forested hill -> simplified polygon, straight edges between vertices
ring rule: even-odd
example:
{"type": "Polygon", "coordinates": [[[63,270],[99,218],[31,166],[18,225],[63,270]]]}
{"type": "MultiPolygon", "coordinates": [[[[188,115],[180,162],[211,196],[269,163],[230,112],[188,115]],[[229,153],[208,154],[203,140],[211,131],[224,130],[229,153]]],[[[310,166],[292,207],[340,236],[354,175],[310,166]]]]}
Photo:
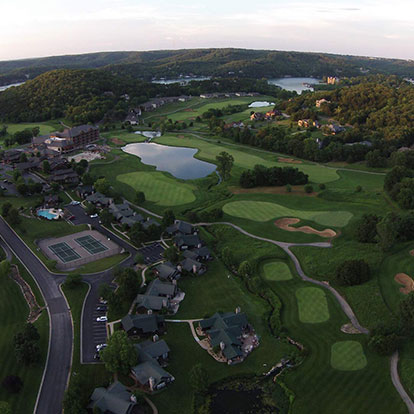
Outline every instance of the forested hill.
{"type": "Polygon", "coordinates": [[[270,85],[264,80],[241,78],[214,79],[197,82],[190,82],[187,86],[182,86],[176,83],[167,85],[148,82],[125,75],[121,76],[102,69],[84,69],[80,70],[66,69],[58,69],[43,74],[17,87],[10,88],[0,93],[0,121],[15,122],[27,122],[42,121],[64,117],[77,124],[105,120],[120,120],[126,117],[129,107],[135,107],[153,97],[157,96],[198,95],[202,93],[219,92],[249,92],[253,91],[285,100],[293,96],[292,92],[284,91],[275,85],[270,85]]]}
{"type": "Polygon", "coordinates": [[[234,76],[256,78],[268,78],[284,76],[314,76],[319,77],[331,75],[348,76],[357,76],[364,72],[390,74],[402,76],[414,77],[414,62],[395,59],[373,58],[314,53],[237,49],[198,49],[137,52],[106,52],[9,61],[0,62],[0,85],[31,79],[40,74],[51,70],[60,68],[81,69],[104,68],[113,73],[126,74],[135,77],[149,80],[153,77],[175,77],[181,74],[189,74],[211,76],[234,76]]]}
{"type": "Polygon", "coordinates": [[[26,121],[40,121],[58,118],[64,116],[78,123],[99,121],[109,111],[121,111],[123,115],[125,111],[120,102],[119,97],[127,91],[141,102],[156,94],[158,86],[141,81],[116,76],[108,72],[97,70],[75,70],[61,69],[45,73],[19,87],[10,88],[0,94],[0,119],[11,120],[15,122],[26,121]]]}

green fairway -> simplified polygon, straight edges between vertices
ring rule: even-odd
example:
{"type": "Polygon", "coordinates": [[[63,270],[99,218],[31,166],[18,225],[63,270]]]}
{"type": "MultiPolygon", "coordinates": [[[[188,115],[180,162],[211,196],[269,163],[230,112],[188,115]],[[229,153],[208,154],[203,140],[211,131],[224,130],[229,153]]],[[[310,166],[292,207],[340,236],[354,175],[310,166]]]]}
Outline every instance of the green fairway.
{"type": "Polygon", "coordinates": [[[135,191],[144,191],[147,200],[163,206],[175,206],[193,202],[196,198],[193,192],[194,187],[189,184],[183,183],[166,176],[162,173],[158,172],[135,172],[133,173],[122,174],[117,176],[117,180],[132,187],[135,191]]]}
{"type": "Polygon", "coordinates": [[[234,201],[224,205],[223,210],[226,214],[237,217],[251,220],[259,222],[263,222],[280,217],[290,217],[303,219],[313,221],[319,224],[327,226],[342,227],[346,226],[353,215],[349,212],[345,211],[316,211],[296,210],[274,203],[258,201],[234,201]]]}
{"type": "Polygon", "coordinates": [[[319,323],[326,322],[329,318],[329,311],[326,296],[324,291],[319,288],[309,287],[304,288],[300,288],[296,290],[296,296],[298,305],[299,313],[299,318],[301,322],[306,323],[319,323]]]}
{"type": "Polygon", "coordinates": [[[265,279],[271,281],[284,281],[292,279],[292,274],[287,264],[283,262],[277,261],[274,261],[263,264],[263,270],[265,279]]]}
{"type": "MultiPolygon", "coordinates": [[[[208,161],[215,161],[216,156],[221,152],[225,151],[232,155],[234,159],[234,165],[243,169],[250,168],[254,168],[255,165],[260,164],[267,167],[276,166],[281,167],[292,166],[292,164],[282,163],[278,162],[277,154],[252,148],[246,148],[246,146],[235,144],[231,144],[217,143],[212,140],[208,141],[186,134],[183,138],[178,138],[172,134],[168,134],[156,140],[159,144],[197,148],[201,151],[196,156],[208,161]]],[[[337,180],[339,176],[334,168],[329,168],[319,165],[302,163],[304,164],[294,164],[293,166],[298,169],[309,175],[309,180],[316,183],[325,183],[337,180]]]]}
{"type": "Polygon", "coordinates": [[[331,348],[331,364],[333,368],[338,370],[345,371],[354,371],[363,369],[367,364],[367,360],[364,353],[362,346],[359,342],[355,341],[341,341],[333,344],[331,348]]]}
{"type": "Polygon", "coordinates": [[[41,122],[37,123],[28,123],[10,124],[6,124],[7,126],[7,130],[8,134],[13,134],[17,132],[17,131],[21,131],[27,129],[32,129],[36,127],[40,127],[40,135],[44,135],[54,131],[56,131],[56,125],[46,123],[42,123],[41,122]]]}

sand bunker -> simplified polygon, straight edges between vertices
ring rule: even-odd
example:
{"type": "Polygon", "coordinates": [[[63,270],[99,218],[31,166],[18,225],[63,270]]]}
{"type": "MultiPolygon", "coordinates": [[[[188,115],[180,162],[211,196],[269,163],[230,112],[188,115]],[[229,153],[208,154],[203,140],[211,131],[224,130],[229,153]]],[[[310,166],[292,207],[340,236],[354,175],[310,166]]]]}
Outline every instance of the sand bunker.
{"type": "Polygon", "coordinates": [[[294,218],[284,218],[276,221],[275,224],[278,228],[288,231],[293,232],[300,232],[308,234],[315,234],[322,237],[327,238],[331,238],[336,236],[338,234],[334,230],[330,229],[326,229],[321,231],[315,229],[309,226],[291,227],[291,226],[300,222],[300,219],[294,218]]]}
{"type": "Polygon", "coordinates": [[[360,334],[361,332],[356,328],[351,324],[353,323],[348,323],[341,326],[341,331],[347,334],[360,334]]]}
{"type": "Polygon", "coordinates": [[[118,138],[112,138],[112,140],[111,140],[113,144],[121,146],[125,145],[125,141],[122,140],[118,138]]]}
{"type": "Polygon", "coordinates": [[[287,158],[279,157],[278,160],[278,162],[285,163],[301,164],[302,162],[302,161],[291,158],[287,158]]]}
{"type": "Polygon", "coordinates": [[[414,282],[412,278],[406,274],[404,273],[398,273],[394,278],[395,281],[404,286],[399,289],[401,293],[405,294],[406,295],[413,291],[414,291],[414,282]]]}

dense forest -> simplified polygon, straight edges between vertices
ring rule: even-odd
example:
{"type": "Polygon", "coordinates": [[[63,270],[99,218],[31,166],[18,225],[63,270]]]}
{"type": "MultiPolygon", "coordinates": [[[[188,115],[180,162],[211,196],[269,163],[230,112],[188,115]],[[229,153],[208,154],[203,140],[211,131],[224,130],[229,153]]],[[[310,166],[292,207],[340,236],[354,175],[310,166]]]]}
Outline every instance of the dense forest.
{"type": "Polygon", "coordinates": [[[229,48],[225,49],[203,49],[167,50],[140,52],[106,52],[77,55],[70,55],[0,62],[0,85],[24,81],[28,79],[32,79],[42,73],[55,69],[84,69],[103,68],[111,73],[133,76],[135,78],[150,80],[154,77],[162,77],[173,78],[182,74],[186,75],[190,74],[221,77],[234,76],[259,79],[286,76],[309,76],[322,77],[327,75],[348,76],[357,76],[363,72],[390,74],[409,77],[414,77],[414,62],[397,59],[374,58],[317,53],[238,49],[229,48]]]}
{"type": "Polygon", "coordinates": [[[64,117],[77,124],[102,121],[123,120],[130,107],[135,107],[151,98],[158,96],[165,96],[190,95],[197,96],[202,93],[223,92],[252,91],[284,99],[290,98],[293,94],[268,83],[263,80],[231,78],[221,79],[213,79],[199,82],[193,81],[187,85],[171,84],[167,85],[151,83],[125,76],[119,76],[100,69],[78,70],[60,69],[45,73],[26,83],[17,87],[10,88],[0,93],[0,120],[7,122],[26,122],[43,121],[64,117]],[[122,98],[126,93],[128,98],[122,98]]]}
{"type": "Polygon", "coordinates": [[[414,127],[414,86],[400,78],[393,76],[376,75],[372,76],[352,78],[343,81],[340,88],[330,91],[319,92],[314,94],[304,94],[283,104],[282,108],[296,120],[303,118],[319,119],[325,117],[331,117],[344,125],[352,126],[360,135],[367,139],[369,135],[376,135],[389,140],[401,137],[406,130],[414,127]],[[322,104],[320,108],[316,108],[315,101],[324,97],[329,103],[322,104]]]}

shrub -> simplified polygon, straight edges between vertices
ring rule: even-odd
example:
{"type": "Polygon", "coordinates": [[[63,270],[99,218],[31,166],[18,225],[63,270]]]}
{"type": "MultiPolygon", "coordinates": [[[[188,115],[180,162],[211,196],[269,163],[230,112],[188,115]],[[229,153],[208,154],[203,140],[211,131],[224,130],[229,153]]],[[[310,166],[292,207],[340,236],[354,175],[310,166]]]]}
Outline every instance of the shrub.
{"type": "Polygon", "coordinates": [[[305,192],[309,194],[312,193],[313,193],[313,186],[309,184],[305,185],[304,188],[305,192]]]}
{"type": "Polygon", "coordinates": [[[324,183],[320,183],[322,184],[319,184],[319,189],[321,190],[325,190],[326,189],[326,185],[324,183]]]}
{"type": "Polygon", "coordinates": [[[395,334],[391,334],[389,335],[375,335],[370,338],[368,345],[371,350],[377,353],[382,356],[388,356],[394,353],[398,348],[400,342],[400,338],[395,334]]]}
{"type": "Polygon", "coordinates": [[[8,375],[3,379],[2,384],[3,387],[7,392],[12,393],[18,393],[21,389],[23,385],[23,383],[19,376],[12,375],[8,375]]]}
{"type": "Polygon", "coordinates": [[[336,271],[336,280],[339,285],[347,286],[358,285],[363,283],[370,279],[370,268],[368,264],[363,260],[350,260],[346,261],[339,266],[336,271]]]}
{"type": "Polygon", "coordinates": [[[372,243],[377,242],[377,224],[382,219],[374,214],[364,214],[357,224],[355,232],[355,236],[357,240],[362,243],[372,243]]]}
{"type": "Polygon", "coordinates": [[[79,286],[82,282],[82,275],[80,274],[75,274],[69,274],[66,279],[64,283],[64,285],[70,289],[73,289],[79,286]]]}
{"type": "Polygon", "coordinates": [[[357,186],[356,187],[356,192],[361,192],[362,191],[362,187],[359,185],[357,186]]]}

